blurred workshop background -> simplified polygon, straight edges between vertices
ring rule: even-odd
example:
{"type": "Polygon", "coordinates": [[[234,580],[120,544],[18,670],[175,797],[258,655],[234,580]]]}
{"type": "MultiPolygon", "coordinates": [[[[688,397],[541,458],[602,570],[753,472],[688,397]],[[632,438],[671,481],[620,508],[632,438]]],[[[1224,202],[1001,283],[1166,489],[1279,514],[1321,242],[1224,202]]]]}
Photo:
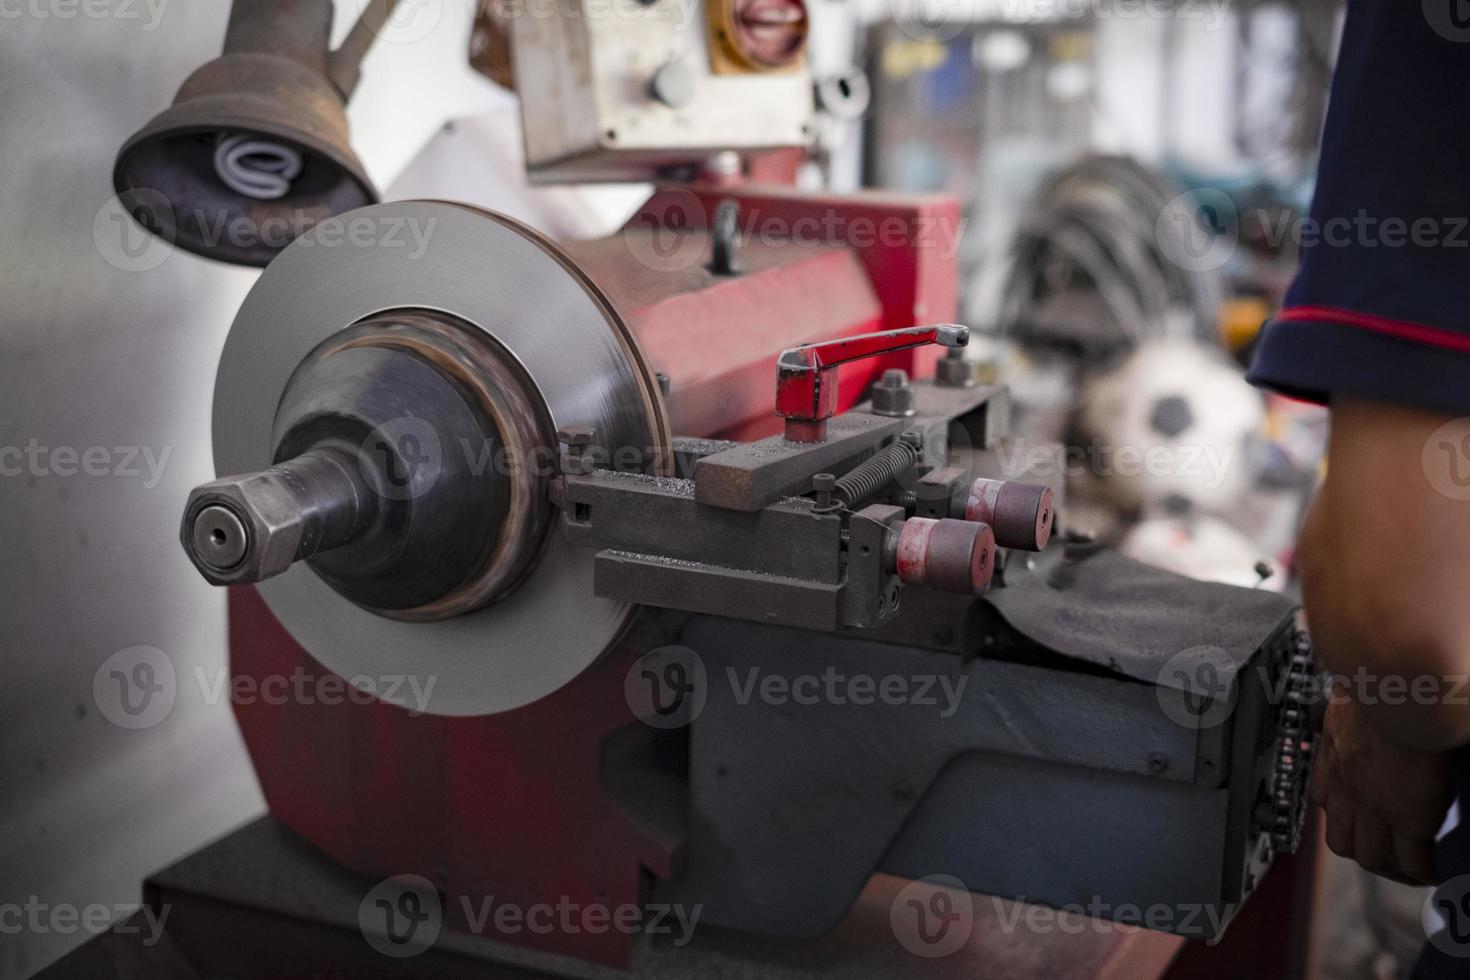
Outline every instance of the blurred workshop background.
{"type": "MultiPolygon", "coordinates": [[[[812,0],[813,52],[823,121],[817,153],[797,167],[800,184],[951,192],[963,200],[961,307],[985,373],[1014,387],[1021,436],[1067,443],[1073,520],[1137,558],[1190,576],[1291,591],[1293,535],[1318,473],[1325,431],[1322,411],[1254,391],[1242,379],[1260,324],[1279,302],[1294,270],[1293,221],[1308,205],[1341,11],[1338,1],[812,0]],[[1165,446],[1161,458],[1118,459],[1111,446],[1165,446]]],[[[214,367],[234,312],[257,273],[173,251],[159,257],[145,290],[131,271],[152,257],[109,252],[110,167],[117,148],[222,41],[227,3],[140,2],[137,20],[29,17],[3,23],[0,207],[5,223],[0,382],[14,410],[0,418],[0,443],[138,448],[157,465],[124,486],[33,477],[0,481],[0,508],[14,516],[0,573],[0,672],[5,764],[0,767],[0,901],[134,902],[142,877],[264,809],[227,703],[179,703],[170,722],[123,740],[93,706],[93,673],[125,636],[169,649],[181,671],[219,672],[225,660],[225,596],[199,579],[176,544],[178,509],[190,487],[212,476],[207,419],[214,367]]],[[[386,199],[451,198],[496,208],[563,238],[611,233],[647,193],[643,187],[528,188],[522,172],[514,94],[494,83],[500,52],[495,13],[471,0],[418,0],[372,52],[351,111],[355,146],[386,199]]],[[[1328,861],[1315,940],[1322,977],[1393,977],[1420,942],[1421,895],[1328,861]]],[[[8,946],[0,977],[27,976],[85,938],[51,933],[8,946]]],[[[364,0],[339,0],[339,34],[354,20],[364,0]]]]}

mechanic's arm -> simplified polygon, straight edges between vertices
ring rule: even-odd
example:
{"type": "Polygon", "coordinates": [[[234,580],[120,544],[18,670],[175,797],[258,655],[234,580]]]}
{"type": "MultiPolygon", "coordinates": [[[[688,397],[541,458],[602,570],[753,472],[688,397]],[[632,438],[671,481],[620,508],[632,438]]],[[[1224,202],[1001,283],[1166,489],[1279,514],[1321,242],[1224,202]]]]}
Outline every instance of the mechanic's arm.
{"type": "Polygon", "coordinates": [[[1455,685],[1470,666],[1470,506],[1436,490],[1426,475],[1423,448],[1442,423],[1470,415],[1470,133],[1454,97],[1470,78],[1470,27],[1452,19],[1453,4],[1421,4],[1392,0],[1349,0],[1311,213],[1302,241],[1300,269],[1281,311],[1262,336],[1250,377],[1259,384],[1332,407],[1328,472],[1303,531],[1299,552],[1307,616],[1318,657],[1349,682],[1330,705],[1312,786],[1327,815],[1327,841],[1334,851],[1388,877],[1425,883],[1436,879],[1431,846],[1454,794],[1451,750],[1470,742],[1470,708],[1455,685]]]}
{"type": "MultiPolygon", "coordinates": [[[[1402,747],[1444,751],[1470,742],[1470,508],[1470,500],[1455,499],[1433,486],[1423,462],[1425,449],[1439,428],[1454,419],[1439,412],[1353,398],[1333,399],[1327,473],[1301,534],[1299,553],[1306,609],[1314,642],[1327,669],[1341,677],[1369,720],[1402,747]]],[[[1470,462],[1457,438],[1448,447],[1468,469],[1470,462]]]]}
{"type": "Polygon", "coordinates": [[[1470,672],[1470,520],[1470,502],[1451,499],[1432,486],[1422,462],[1425,443],[1450,417],[1436,412],[1353,398],[1333,399],[1327,473],[1302,531],[1298,552],[1308,623],[1319,660],[1336,676],[1345,679],[1329,705],[1312,785],[1314,799],[1325,808],[1328,847],[1373,872],[1405,883],[1436,884],[1433,843],[1453,797],[1454,774],[1451,749],[1470,741],[1470,712],[1464,680],[1470,672]]]}

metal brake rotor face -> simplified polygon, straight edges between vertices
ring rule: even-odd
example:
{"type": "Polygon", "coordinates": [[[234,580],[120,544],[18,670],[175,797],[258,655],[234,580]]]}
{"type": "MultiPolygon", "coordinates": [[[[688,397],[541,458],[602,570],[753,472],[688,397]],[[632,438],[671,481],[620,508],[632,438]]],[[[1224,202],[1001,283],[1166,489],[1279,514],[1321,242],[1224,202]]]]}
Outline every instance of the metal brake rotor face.
{"type": "MultiPolygon", "coordinates": [[[[591,425],[606,450],[635,447],[668,461],[669,427],[651,370],[607,299],[556,246],[535,232],[501,215],[443,202],[400,202],[364,208],[317,227],[288,247],[262,275],[238,313],[223,351],[215,388],[213,434],[216,469],[221,476],[260,470],[273,464],[273,425],[281,395],[300,362],[328,337],[376,314],[403,309],[440,310],[482,331],[515,356],[554,426],[591,425]]],[[[622,634],[634,607],[593,596],[593,552],[570,545],[553,528],[538,564],[513,592],[477,612],[433,622],[403,622],[379,616],[338,595],[303,562],[257,586],[278,620],[313,657],[363,690],[412,710],[458,716],[496,713],[529,704],[557,690],[593,663],[622,634]]],[[[441,452],[463,452],[463,446],[443,445],[441,452]]]]}

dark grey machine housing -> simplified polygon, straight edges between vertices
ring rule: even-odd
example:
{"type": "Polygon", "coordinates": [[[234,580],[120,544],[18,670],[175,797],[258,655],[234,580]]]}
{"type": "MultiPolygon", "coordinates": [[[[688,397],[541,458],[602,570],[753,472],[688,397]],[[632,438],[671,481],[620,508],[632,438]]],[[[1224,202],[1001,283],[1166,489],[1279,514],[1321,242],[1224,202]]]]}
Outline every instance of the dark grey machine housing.
{"type": "Polygon", "coordinates": [[[816,471],[844,472],[911,427],[925,428],[927,447],[945,447],[931,473],[956,464],[967,476],[1027,476],[1000,470],[1008,413],[1003,390],[914,385],[919,417],[899,419],[858,411],[834,418],[829,441],[804,449],[781,443],[679,443],[681,479],[654,479],[600,470],[566,476],[560,493],[571,539],[598,549],[596,591],[647,606],[629,638],[655,672],[673,663],[700,687],[684,725],[663,730],[635,725],[608,742],[603,781],[636,818],[681,839],[681,874],[656,886],[656,900],[702,906],[709,923],[767,935],[813,937],[835,927],[873,873],[957,879],[970,890],[1204,939],[1218,936],[1279,854],[1299,844],[1312,739],[1310,651],[1293,602],[1278,594],[1182,579],[1066,534],[1041,553],[1006,552],[991,589],[979,597],[897,586],[863,545],[896,515],[942,513],[946,501],[925,495],[929,476],[896,483],[855,514],[824,513],[806,494],[816,471]],[[828,676],[902,685],[906,698],[797,696],[828,676]]]}

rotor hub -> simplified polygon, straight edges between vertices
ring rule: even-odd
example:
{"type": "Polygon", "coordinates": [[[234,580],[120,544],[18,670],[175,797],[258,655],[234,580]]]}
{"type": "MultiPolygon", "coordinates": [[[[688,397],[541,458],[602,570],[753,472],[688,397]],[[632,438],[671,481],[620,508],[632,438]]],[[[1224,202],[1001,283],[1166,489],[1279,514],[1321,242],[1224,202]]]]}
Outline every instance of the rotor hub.
{"type": "Polygon", "coordinates": [[[277,463],[324,444],[337,444],[350,452],[377,506],[375,517],[352,540],[310,559],[312,569],[340,594],[383,615],[408,620],[434,620],[462,614],[491,603],[513,589],[538,554],[551,518],[545,492],[554,437],[545,407],[513,357],[492,339],[449,314],[420,309],[383,313],[336,334],[312,351],[292,376],[275,417],[277,463]]]}

